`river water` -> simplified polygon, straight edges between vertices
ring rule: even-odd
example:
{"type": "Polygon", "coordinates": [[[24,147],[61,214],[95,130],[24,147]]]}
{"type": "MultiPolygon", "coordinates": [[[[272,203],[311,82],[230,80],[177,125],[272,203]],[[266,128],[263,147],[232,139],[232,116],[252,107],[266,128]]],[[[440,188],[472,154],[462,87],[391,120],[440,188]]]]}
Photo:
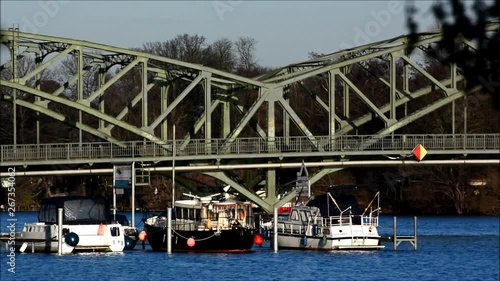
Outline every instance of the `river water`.
{"type": "MultiPolygon", "coordinates": [[[[56,254],[38,254],[24,253],[15,255],[15,273],[9,271],[9,258],[3,247],[0,256],[0,280],[80,280],[84,281],[105,280],[264,280],[458,280],[500,280],[500,217],[467,216],[463,217],[435,217],[418,217],[418,248],[415,252],[410,244],[403,242],[394,252],[392,242],[386,242],[384,250],[365,252],[322,252],[281,250],[275,254],[267,242],[261,247],[254,246],[253,252],[242,254],[202,254],[153,252],[146,243],[144,251],[139,243],[134,250],[114,254],[110,253],[91,253],[60,256],[56,254]]],[[[413,231],[413,217],[397,217],[398,235],[410,235],[413,231]]],[[[17,212],[16,217],[16,228],[20,230],[24,222],[36,222],[36,212],[17,212]]],[[[379,232],[384,235],[392,235],[393,216],[381,216],[379,232]]],[[[2,232],[8,232],[8,225],[6,213],[1,213],[2,232]]],[[[140,216],[136,215],[136,220],[140,221],[140,216]]],[[[142,228],[139,222],[138,229],[142,228]]]]}

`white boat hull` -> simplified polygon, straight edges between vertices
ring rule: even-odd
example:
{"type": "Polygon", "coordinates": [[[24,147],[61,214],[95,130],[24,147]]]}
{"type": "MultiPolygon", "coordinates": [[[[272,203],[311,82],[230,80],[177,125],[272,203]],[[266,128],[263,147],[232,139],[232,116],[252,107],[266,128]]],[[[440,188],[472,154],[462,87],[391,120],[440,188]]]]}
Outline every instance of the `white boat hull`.
{"type": "MultiPolygon", "coordinates": [[[[122,252],[125,246],[124,229],[120,224],[93,224],[89,225],[63,225],[62,250],[63,255],[78,251],[107,252],[122,252]],[[64,239],[64,235],[72,232],[78,234],[78,244],[75,246],[68,245],[64,239]]],[[[48,225],[41,223],[33,223],[24,225],[22,232],[16,233],[16,248],[21,251],[32,252],[43,252],[58,253],[58,225],[48,225]]]]}
{"type": "Polygon", "coordinates": [[[384,247],[380,245],[380,237],[377,232],[375,227],[372,227],[364,225],[354,225],[350,226],[333,226],[328,228],[318,229],[318,235],[312,235],[312,231],[307,231],[305,234],[301,233],[291,233],[288,231],[279,230],[278,235],[278,248],[300,249],[321,250],[367,250],[380,249],[384,247]]]}

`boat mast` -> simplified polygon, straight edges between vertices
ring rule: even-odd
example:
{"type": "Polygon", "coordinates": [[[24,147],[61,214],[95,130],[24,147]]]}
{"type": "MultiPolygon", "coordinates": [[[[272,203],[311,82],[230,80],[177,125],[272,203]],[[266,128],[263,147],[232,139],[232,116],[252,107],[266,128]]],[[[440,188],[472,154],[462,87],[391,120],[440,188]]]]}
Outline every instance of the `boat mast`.
{"type": "Polygon", "coordinates": [[[172,154],[173,152],[172,159],[172,204],[172,208],[174,208],[175,200],[175,160],[176,148],[176,144],[175,137],[176,139],[175,127],[175,123],[173,126],[173,143],[172,154]]]}

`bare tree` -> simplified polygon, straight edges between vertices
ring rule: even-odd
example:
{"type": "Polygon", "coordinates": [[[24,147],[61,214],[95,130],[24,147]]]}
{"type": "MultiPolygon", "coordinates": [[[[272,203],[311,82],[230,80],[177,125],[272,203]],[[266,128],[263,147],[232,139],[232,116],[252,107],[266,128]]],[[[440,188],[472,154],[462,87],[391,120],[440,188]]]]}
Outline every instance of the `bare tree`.
{"type": "Polygon", "coordinates": [[[225,71],[230,72],[234,71],[236,64],[236,57],[234,51],[233,42],[226,38],[222,38],[209,45],[206,50],[207,66],[208,66],[225,71]]]}
{"type": "Polygon", "coordinates": [[[237,49],[238,59],[238,68],[240,72],[249,72],[256,68],[257,62],[254,54],[257,42],[254,38],[246,37],[239,37],[235,44],[237,49]]]}
{"type": "MultiPolygon", "coordinates": [[[[467,1],[463,0],[450,0],[448,1],[436,1],[432,9],[434,15],[437,21],[437,25],[442,27],[443,33],[443,37],[439,43],[433,49],[435,54],[443,61],[456,63],[463,73],[467,81],[467,87],[474,87],[480,84],[490,95],[494,101],[493,103],[497,109],[500,109],[500,56],[497,55],[500,48],[500,34],[498,30],[494,32],[489,32],[487,28],[489,20],[498,21],[500,17],[500,0],[490,1],[477,0],[471,5],[467,5],[467,1]],[[468,40],[475,47],[462,47],[462,39],[468,40]]],[[[414,17],[417,11],[416,7],[411,1],[407,9],[408,17],[407,25],[411,32],[410,49],[418,39],[417,29],[418,25],[414,17]]]]}
{"type": "Polygon", "coordinates": [[[196,35],[198,34],[190,35],[185,33],[181,35],[177,35],[174,39],[163,41],[150,42],[143,44],[143,50],[149,53],[183,61],[187,62],[198,63],[203,63],[205,56],[206,40],[204,36],[196,35]]]}

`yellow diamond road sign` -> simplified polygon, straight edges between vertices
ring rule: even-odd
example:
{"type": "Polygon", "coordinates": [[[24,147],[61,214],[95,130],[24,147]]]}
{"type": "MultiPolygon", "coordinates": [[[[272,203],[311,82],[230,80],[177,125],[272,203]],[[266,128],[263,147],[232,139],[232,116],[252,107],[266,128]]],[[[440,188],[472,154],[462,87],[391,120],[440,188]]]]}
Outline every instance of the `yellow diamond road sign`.
{"type": "Polygon", "coordinates": [[[412,153],[417,159],[417,160],[421,161],[426,155],[427,154],[427,150],[420,144],[419,144],[413,149],[412,153]]]}

